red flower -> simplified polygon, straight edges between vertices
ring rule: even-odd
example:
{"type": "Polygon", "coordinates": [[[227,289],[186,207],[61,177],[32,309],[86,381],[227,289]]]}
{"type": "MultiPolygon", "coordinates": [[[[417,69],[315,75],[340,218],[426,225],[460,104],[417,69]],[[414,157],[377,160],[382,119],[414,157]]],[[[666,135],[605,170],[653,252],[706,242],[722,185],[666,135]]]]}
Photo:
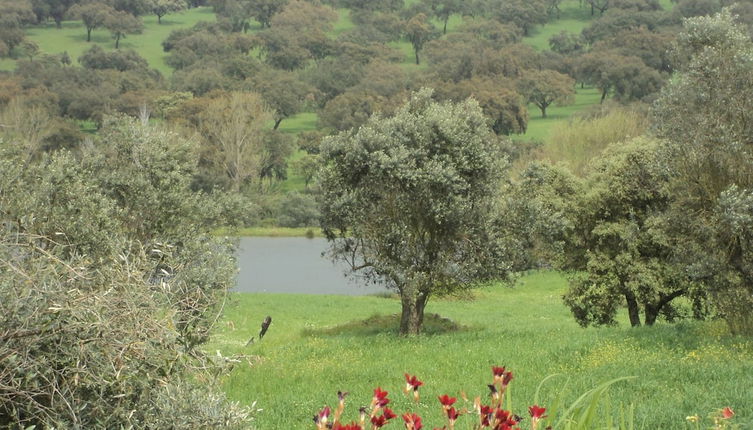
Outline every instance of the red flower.
{"type": "Polygon", "coordinates": [[[506,369],[503,365],[502,367],[496,366],[494,366],[492,367],[493,375],[495,378],[501,378],[504,374],[506,369]]]}
{"type": "Polygon", "coordinates": [[[410,390],[416,391],[420,388],[419,387],[423,385],[422,381],[418,380],[416,376],[412,376],[406,373],[405,372],[406,386],[406,392],[410,390]]]}
{"type": "Polygon", "coordinates": [[[331,410],[329,406],[325,406],[322,411],[321,411],[316,415],[314,417],[314,422],[317,424],[318,428],[325,427],[327,423],[331,410]]]}
{"type": "Polygon", "coordinates": [[[422,421],[420,417],[414,413],[405,413],[402,417],[405,422],[406,428],[408,430],[421,430],[423,426],[422,421]]]}
{"type": "Polygon", "coordinates": [[[537,405],[534,405],[529,407],[529,412],[532,418],[537,420],[541,418],[547,417],[543,414],[546,412],[546,409],[537,405]]]}
{"type": "Polygon", "coordinates": [[[445,394],[443,395],[438,397],[439,400],[443,407],[444,408],[446,409],[452,406],[457,400],[457,398],[448,396],[449,395],[445,394]]]}
{"type": "Polygon", "coordinates": [[[388,421],[388,419],[383,415],[379,416],[372,416],[370,420],[374,427],[378,429],[384,426],[388,421]]]}
{"type": "Polygon", "coordinates": [[[333,427],[332,426],[332,430],[363,430],[361,426],[354,422],[353,423],[342,425],[339,423],[335,423],[333,427]]]}
{"type": "Polygon", "coordinates": [[[500,382],[502,385],[502,387],[506,387],[510,383],[513,378],[513,375],[511,371],[506,371],[506,368],[504,367],[493,366],[492,369],[494,377],[494,384],[500,382]]]}
{"type": "Polygon", "coordinates": [[[452,426],[461,414],[453,407],[450,407],[447,411],[447,416],[450,422],[452,426]]]}
{"type": "Polygon", "coordinates": [[[372,406],[384,407],[389,403],[389,399],[387,398],[388,392],[382,390],[378,386],[374,391],[374,396],[372,400],[372,406]]]}
{"type": "Polygon", "coordinates": [[[384,408],[384,410],[383,415],[387,418],[385,419],[389,420],[394,418],[398,416],[389,408],[384,408]]]}
{"type": "Polygon", "coordinates": [[[726,407],[721,410],[722,415],[722,418],[725,419],[729,419],[733,417],[735,413],[734,412],[730,407],[726,407]]]}

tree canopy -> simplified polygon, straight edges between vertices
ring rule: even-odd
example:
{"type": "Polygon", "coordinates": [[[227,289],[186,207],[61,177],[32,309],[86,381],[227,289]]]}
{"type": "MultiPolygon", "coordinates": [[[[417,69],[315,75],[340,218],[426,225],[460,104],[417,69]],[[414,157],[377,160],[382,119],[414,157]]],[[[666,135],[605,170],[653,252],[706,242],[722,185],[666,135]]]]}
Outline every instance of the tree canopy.
{"type": "Polygon", "coordinates": [[[420,90],[391,117],[374,116],[356,131],[344,132],[323,141],[321,148],[322,225],[331,245],[330,251],[333,257],[349,262],[352,269],[374,282],[382,282],[400,294],[402,306],[400,334],[416,334],[420,332],[425,305],[432,295],[451,293],[485,279],[505,277],[509,266],[497,231],[492,227],[497,211],[497,194],[503,169],[499,141],[491,131],[478,104],[473,99],[458,103],[438,103],[432,100],[430,90],[420,90]]]}

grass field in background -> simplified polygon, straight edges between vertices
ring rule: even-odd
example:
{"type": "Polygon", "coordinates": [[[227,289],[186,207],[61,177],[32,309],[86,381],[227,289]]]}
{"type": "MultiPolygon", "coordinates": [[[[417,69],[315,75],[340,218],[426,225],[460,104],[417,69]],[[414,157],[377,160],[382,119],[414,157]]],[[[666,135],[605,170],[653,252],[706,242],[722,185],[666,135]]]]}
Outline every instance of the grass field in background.
{"type": "MultiPolygon", "coordinates": [[[[120,49],[132,49],[138,52],[148,62],[151,67],[160,71],[163,75],[168,76],[172,73],[172,69],[164,62],[165,55],[161,43],[173,30],[191,27],[200,21],[215,21],[215,15],[210,7],[201,7],[188,10],[180,13],[167,15],[162,18],[162,24],[158,24],[156,16],[151,15],[143,16],[144,29],[141,34],[128,35],[120,41],[120,49]]],[[[41,52],[45,54],[60,54],[67,51],[74,64],[78,64],[77,59],[93,44],[99,45],[107,51],[114,50],[115,41],[111,36],[109,31],[103,28],[99,28],[92,31],[91,42],[86,43],[86,31],[81,21],[64,21],[60,30],[52,22],[46,25],[32,26],[27,29],[27,36],[39,45],[41,52]]],[[[0,70],[12,70],[15,66],[15,60],[3,59],[0,63],[0,70]]]]}
{"type": "Polygon", "coordinates": [[[313,429],[311,416],[325,405],[335,406],[337,390],[350,391],[345,419],[356,419],[358,407],[369,403],[374,388],[379,386],[388,391],[395,411],[411,410],[426,417],[425,428],[441,426],[437,396],[446,393],[459,398],[460,391],[487,399],[492,365],[506,365],[516,375],[511,385],[512,408],[525,417],[538,384],[549,375],[558,374],[543,386],[539,404],[550,408],[556,396],[564,392],[565,405],[587,390],[616,377],[637,376],[633,380],[617,383],[610,391],[609,401],[613,411],[634,406],[637,429],[685,429],[687,415],[700,414],[703,418],[711,411],[728,405],[738,412],[734,420],[746,429],[753,425],[749,399],[753,398],[750,370],[753,365],[753,342],[729,335],[723,322],[658,323],[655,327],[630,328],[623,317],[618,327],[580,329],[560,299],[567,286],[564,278],[556,272],[537,272],[522,277],[512,289],[497,285],[478,290],[463,298],[432,299],[427,306],[427,334],[411,339],[395,337],[400,303],[395,298],[268,294],[234,294],[208,352],[248,355],[223,382],[230,398],[261,409],[256,422],[259,429],[313,429]],[[422,402],[416,406],[401,393],[405,373],[415,374],[426,384],[421,388],[422,402]],[[265,338],[245,348],[247,340],[258,333],[260,323],[267,314],[274,320],[265,338]],[[437,319],[433,313],[451,321],[437,319]]]}

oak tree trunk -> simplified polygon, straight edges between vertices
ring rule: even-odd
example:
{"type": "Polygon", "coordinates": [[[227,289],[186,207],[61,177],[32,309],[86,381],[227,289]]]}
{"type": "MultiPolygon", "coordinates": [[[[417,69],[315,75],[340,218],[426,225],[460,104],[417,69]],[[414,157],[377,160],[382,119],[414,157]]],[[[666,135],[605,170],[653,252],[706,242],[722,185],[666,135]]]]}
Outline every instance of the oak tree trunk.
{"type": "Polygon", "coordinates": [[[636,327],[641,325],[639,309],[639,306],[635,297],[632,292],[628,291],[625,294],[631,326],[636,327]]]}
{"type": "Polygon", "coordinates": [[[413,295],[409,294],[404,295],[401,299],[402,310],[399,334],[405,336],[416,335],[420,334],[421,327],[423,322],[424,313],[424,309],[428,299],[428,295],[421,293],[413,295]]]}

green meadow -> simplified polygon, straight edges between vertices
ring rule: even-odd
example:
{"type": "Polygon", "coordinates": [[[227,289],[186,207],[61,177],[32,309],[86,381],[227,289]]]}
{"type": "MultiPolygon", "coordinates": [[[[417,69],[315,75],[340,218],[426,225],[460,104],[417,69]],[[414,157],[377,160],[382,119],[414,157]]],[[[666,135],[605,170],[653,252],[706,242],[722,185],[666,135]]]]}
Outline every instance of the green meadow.
{"type": "MultiPolygon", "coordinates": [[[[142,17],[144,24],[144,29],[141,34],[128,35],[120,41],[121,49],[132,49],[136,51],[154,68],[160,71],[163,75],[168,76],[172,73],[172,69],[164,61],[165,56],[161,43],[173,30],[191,27],[200,21],[215,21],[215,15],[210,7],[201,7],[188,10],[180,13],[163,16],[162,23],[158,25],[156,16],[150,15],[142,17]]],[[[106,50],[113,50],[115,42],[108,30],[101,28],[92,30],[92,42],[86,43],[86,31],[81,21],[64,21],[60,29],[56,28],[54,23],[30,27],[27,31],[28,37],[39,45],[41,52],[47,54],[60,54],[66,51],[74,63],[92,44],[97,44],[106,50]]],[[[15,61],[3,58],[0,62],[0,70],[12,70],[15,66],[15,61]]]]}
{"type": "MultiPolygon", "coordinates": [[[[437,396],[445,394],[460,398],[463,391],[471,401],[476,395],[488,402],[491,365],[507,366],[515,374],[510,390],[509,406],[522,417],[534,402],[548,408],[552,420],[586,391],[618,377],[636,377],[615,383],[600,400],[598,428],[605,428],[610,416],[616,429],[620,417],[632,419],[632,429],[690,429],[685,417],[698,414],[702,417],[726,405],[738,412],[733,421],[745,428],[753,428],[753,416],[749,407],[753,394],[753,341],[731,336],[722,321],[659,323],[654,327],[631,328],[624,319],[618,327],[580,328],[560,299],[566,288],[566,279],[556,272],[533,272],[520,277],[513,286],[491,285],[456,297],[432,299],[427,307],[426,333],[416,338],[396,337],[400,301],[391,296],[329,296],[282,294],[233,294],[208,352],[243,356],[223,383],[230,398],[262,410],[254,418],[259,429],[314,429],[311,417],[325,405],[336,406],[338,391],[348,391],[345,420],[356,420],[359,406],[368,405],[375,387],[389,391],[394,411],[413,411],[424,417],[426,429],[444,425],[437,396]],[[405,372],[417,376],[426,384],[420,388],[421,401],[417,404],[402,393],[405,372]],[[267,314],[274,321],[264,339],[245,346],[267,314]],[[545,380],[535,398],[536,389],[545,380]]],[[[458,428],[464,427],[473,417],[461,417],[458,428]]]]}

